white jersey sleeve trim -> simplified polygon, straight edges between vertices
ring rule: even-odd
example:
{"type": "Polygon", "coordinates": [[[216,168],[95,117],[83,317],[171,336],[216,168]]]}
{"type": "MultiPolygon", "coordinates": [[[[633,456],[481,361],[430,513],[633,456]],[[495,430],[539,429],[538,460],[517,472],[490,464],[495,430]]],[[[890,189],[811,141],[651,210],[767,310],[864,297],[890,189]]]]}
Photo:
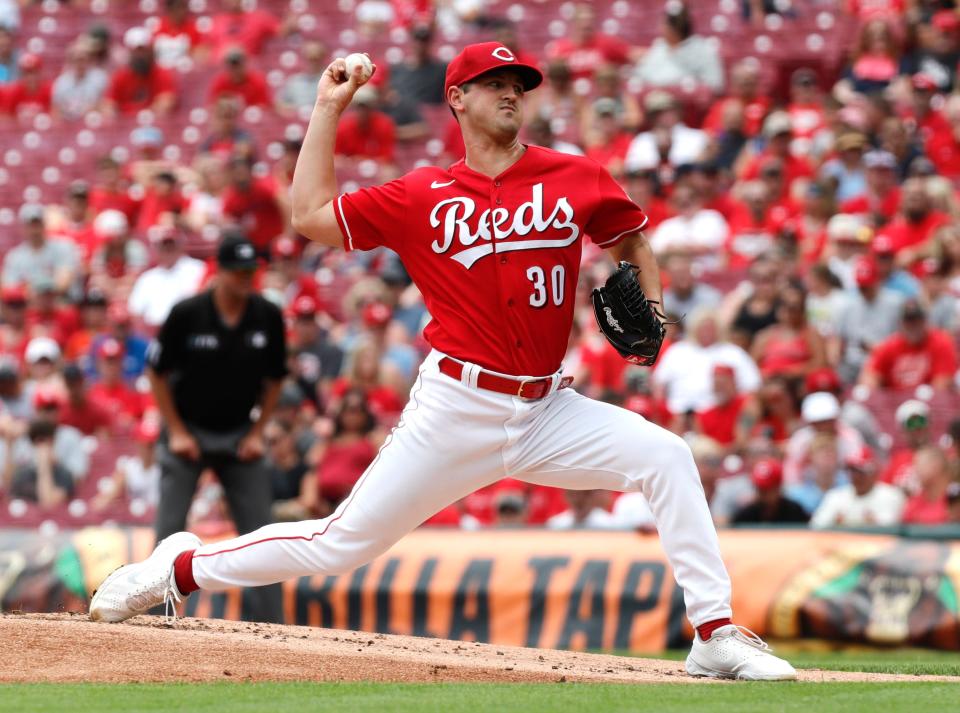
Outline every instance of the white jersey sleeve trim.
{"type": "Polygon", "coordinates": [[[645,216],[643,223],[636,227],[624,231],[612,238],[601,243],[597,243],[598,247],[604,247],[612,244],[616,242],[625,235],[636,232],[643,229],[649,221],[648,217],[645,216]]]}
{"type": "Polygon", "coordinates": [[[347,232],[348,245],[350,250],[354,250],[351,231],[342,208],[342,199],[344,194],[339,194],[337,201],[337,209],[340,215],[341,221],[347,232]]]}

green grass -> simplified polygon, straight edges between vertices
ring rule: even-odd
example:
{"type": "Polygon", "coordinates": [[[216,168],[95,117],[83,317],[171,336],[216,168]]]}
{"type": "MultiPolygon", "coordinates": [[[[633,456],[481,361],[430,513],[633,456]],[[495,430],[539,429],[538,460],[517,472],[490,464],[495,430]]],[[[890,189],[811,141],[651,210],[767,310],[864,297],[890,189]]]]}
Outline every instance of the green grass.
{"type": "Polygon", "coordinates": [[[243,713],[258,711],[310,711],[364,713],[449,713],[455,711],[495,711],[499,713],[562,713],[638,711],[707,711],[715,713],[842,711],[848,713],[885,711],[956,710],[958,687],[954,684],[921,683],[883,684],[843,683],[736,684],[708,686],[674,684],[639,686],[604,684],[317,684],[299,683],[127,685],[47,684],[0,686],[0,711],[93,713],[167,711],[243,713]]]}
{"type": "MultiPolygon", "coordinates": [[[[911,648],[895,649],[852,648],[842,650],[827,650],[789,647],[785,645],[775,647],[775,653],[789,660],[796,668],[915,675],[933,675],[960,676],[960,653],[911,648]]],[[[684,660],[688,650],[674,650],[662,653],[638,654],[645,657],[684,660]]]]}

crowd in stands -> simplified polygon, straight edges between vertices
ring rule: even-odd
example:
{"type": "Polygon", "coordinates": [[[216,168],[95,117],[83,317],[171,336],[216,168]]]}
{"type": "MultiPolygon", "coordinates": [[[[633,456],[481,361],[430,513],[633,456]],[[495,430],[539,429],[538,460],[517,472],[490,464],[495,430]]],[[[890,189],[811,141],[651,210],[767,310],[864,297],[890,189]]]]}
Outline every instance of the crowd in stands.
{"type": "MultiPolygon", "coordinates": [[[[588,296],[612,269],[606,255],[585,241],[573,329],[564,366],[582,393],[621,405],[688,438],[717,526],[789,522],[816,528],[960,523],[960,199],[960,10],[952,0],[749,0],[714,3],[536,2],[552,39],[524,19],[524,4],[484,0],[353,0],[330,3],[353,24],[337,34],[310,2],[146,0],[140,2],[0,0],[0,194],[17,202],[0,220],[0,526],[50,518],[63,523],[148,522],[157,502],[159,474],[153,446],[163,433],[144,373],[150,341],[176,302],[206,288],[216,269],[210,258],[223,230],[241,229],[259,251],[258,288],[286,314],[290,374],[264,438],[278,521],[325,516],[345,497],[399,417],[427,345],[421,334],[430,317],[396,254],[335,251],[306,241],[291,229],[289,188],[318,79],[333,56],[368,47],[379,69],[342,118],[335,144],[343,190],[388,180],[419,164],[460,160],[465,148],[442,96],[446,58],[466,41],[497,39],[544,70],[545,84],[526,98],[524,141],[594,158],[651,217],[647,236],[661,263],[667,314],[678,319],[654,368],[629,367],[597,332],[588,296]],[[71,180],[46,181],[48,165],[21,166],[11,158],[43,126],[120,137],[120,146],[93,144],[71,180]],[[835,63],[782,53],[767,62],[761,41],[814,27],[840,50],[835,63]],[[72,13],[82,31],[56,52],[38,52],[35,31],[72,13]],[[24,196],[5,185],[8,171],[31,171],[43,189],[24,196]]],[[[511,477],[466,498],[427,522],[470,529],[528,526],[656,529],[643,495],[536,488],[511,477]]],[[[191,524],[210,533],[230,527],[215,479],[207,476],[194,504],[191,524]]]]}

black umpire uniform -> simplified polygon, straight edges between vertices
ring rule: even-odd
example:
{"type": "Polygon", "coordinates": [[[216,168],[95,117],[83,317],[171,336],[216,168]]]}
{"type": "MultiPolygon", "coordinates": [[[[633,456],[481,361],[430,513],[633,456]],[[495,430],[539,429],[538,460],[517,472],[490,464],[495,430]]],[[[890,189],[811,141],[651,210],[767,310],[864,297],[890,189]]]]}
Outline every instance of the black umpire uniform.
{"type": "MultiPolygon", "coordinates": [[[[161,492],[155,528],[157,541],[183,529],[201,472],[212,467],[222,485],[238,531],[243,535],[271,522],[271,482],[264,464],[261,430],[275,405],[286,370],[285,328],[280,308],[253,291],[252,282],[257,263],[253,245],[240,235],[225,237],[218,251],[218,276],[213,288],[178,303],[169,314],[148,354],[149,376],[166,428],[158,446],[158,458],[161,469],[161,492]]],[[[244,618],[263,621],[283,622],[280,584],[245,591],[244,618]]]]}

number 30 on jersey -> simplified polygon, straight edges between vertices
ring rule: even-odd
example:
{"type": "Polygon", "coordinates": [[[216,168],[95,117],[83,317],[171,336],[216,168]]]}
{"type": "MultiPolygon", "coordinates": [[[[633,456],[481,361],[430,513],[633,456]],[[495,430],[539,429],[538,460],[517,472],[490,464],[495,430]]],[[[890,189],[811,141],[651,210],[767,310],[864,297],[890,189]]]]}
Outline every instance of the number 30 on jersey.
{"type": "Polygon", "coordinates": [[[548,286],[547,277],[543,268],[536,266],[532,266],[526,270],[526,277],[532,282],[533,292],[529,298],[529,304],[536,308],[544,307],[549,299],[555,306],[559,306],[563,303],[564,295],[565,273],[563,265],[556,265],[550,271],[548,286]]]}

